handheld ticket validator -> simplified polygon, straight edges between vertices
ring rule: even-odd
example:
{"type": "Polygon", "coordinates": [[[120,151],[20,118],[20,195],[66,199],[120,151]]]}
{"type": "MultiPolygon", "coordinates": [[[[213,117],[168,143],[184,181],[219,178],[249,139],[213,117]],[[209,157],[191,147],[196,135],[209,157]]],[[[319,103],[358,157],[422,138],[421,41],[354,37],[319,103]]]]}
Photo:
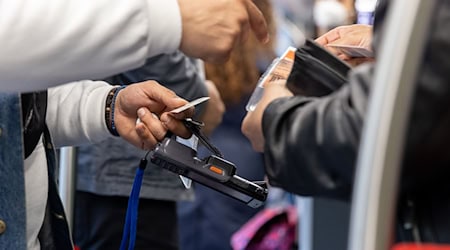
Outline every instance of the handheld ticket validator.
{"type": "Polygon", "coordinates": [[[240,177],[236,173],[236,168],[234,164],[224,159],[219,150],[210,143],[206,136],[199,129],[204,125],[189,118],[184,121],[185,125],[199,140],[213,154],[203,159],[197,158],[197,151],[177,141],[175,136],[167,135],[162,142],[158,144],[151,154],[150,157],[151,162],[177,174],[184,176],[245,203],[249,206],[255,208],[259,207],[264,204],[267,197],[268,191],[264,181],[256,182],[252,182],[240,177]]]}

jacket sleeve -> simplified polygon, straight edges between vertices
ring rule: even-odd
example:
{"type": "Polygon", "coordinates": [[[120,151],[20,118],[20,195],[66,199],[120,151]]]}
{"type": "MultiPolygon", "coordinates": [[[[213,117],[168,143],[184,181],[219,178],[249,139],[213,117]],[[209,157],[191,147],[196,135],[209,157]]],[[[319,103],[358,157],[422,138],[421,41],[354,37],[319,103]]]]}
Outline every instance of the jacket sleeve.
{"type": "Polygon", "coordinates": [[[349,196],[351,188],[355,158],[368,91],[368,83],[373,70],[373,65],[366,65],[360,67],[351,77],[350,83],[345,85],[335,92],[327,96],[318,98],[312,97],[297,96],[275,100],[266,108],[263,118],[263,130],[266,142],[265,149],[266,172],[272,185],[281,187],[290,192],[305,196],[313,195],[345,199],[349,196]]]}
{"type": "Polygon", "coordinates": [[[48,100],[46,122],[56,147],[71,146],[102,141],[107,138],[113,137],[107,129],[105,119],[105,103],[108,92],[114,87],[102,81],[81,81],[55,87],[48,90],[48,100]]]}
{"type": "MultiPolygon", "coordinates": [[[[352,187],[354,167],[373,71],[373,65],[366,65],[356,69],[350,76],[348,83],[332,94],[324,97],[316,98],[308,98],[300,96],[276,100],[267,107],[263,117],[263,130],[266,141],[265,149],[266,169],[271,184],[282,187],[289,191],[302,195],[323,196],[335,198],[348,198],[352,187]]],[[[403,191],[412,189],[425,190],[448,182],[450,156],[447,145],[450,138],[450,110],[450,87],[448,75],[450,68],[450,37],[447,25],[450,21],[450,2],[444,0],[436,1],[432,24],[428,31],[428,39],[423,58],[416,77],[416,86],[411,114],[407,132],[401,187],[403,191]]],[[[382,22],[388,1],[381,0],[379,4],[374,31],[374,48],[376,52],[382,33],[382,22]]]]}
{"type": "Polygon", "coordinates": [[[47,0],[43,3],[38,1],[22,0],[2,1],[0,12],[0,35],[2,47],[0,54],[0,91],[28,91],[44,89],[58,84],[86,79],[98,79],[141,66],[148,57],[162,53],[172,52],[179,48],[181,37],[181,18],[177,0],[118,0],[114,1],[104,0],[47,0]]]}

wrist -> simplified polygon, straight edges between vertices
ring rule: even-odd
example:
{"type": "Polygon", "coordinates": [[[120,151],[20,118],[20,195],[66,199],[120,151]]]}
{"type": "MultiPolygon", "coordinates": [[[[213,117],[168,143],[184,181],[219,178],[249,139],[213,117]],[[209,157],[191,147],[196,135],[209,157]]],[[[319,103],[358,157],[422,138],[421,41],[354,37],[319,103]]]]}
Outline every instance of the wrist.
{"type": "Polygon", "coordinates": [[[117,128],[115,122],[115,110],[116,106],[115,105],[118,94],[125,86],[121,86],[111,89],[109,92],[106,99],[105,112],[105,122],[108,130],[112,135],[116,136],[120,136],[117,130],[117,128]]]}

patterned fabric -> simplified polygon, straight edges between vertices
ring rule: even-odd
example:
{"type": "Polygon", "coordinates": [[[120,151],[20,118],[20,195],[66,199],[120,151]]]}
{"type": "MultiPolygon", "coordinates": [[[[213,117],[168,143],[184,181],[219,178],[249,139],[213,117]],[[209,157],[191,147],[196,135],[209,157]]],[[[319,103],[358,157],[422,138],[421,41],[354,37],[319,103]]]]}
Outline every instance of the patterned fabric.
{"type": "Polygon", "coordinates": [[[231,243],[234,250],[292,250],[296,243],[297,212],[295,206],[287,206],[285,207],[279,207],[267,208],[263,210],[250,220],[239,230],[232,236],[231,243]]]}

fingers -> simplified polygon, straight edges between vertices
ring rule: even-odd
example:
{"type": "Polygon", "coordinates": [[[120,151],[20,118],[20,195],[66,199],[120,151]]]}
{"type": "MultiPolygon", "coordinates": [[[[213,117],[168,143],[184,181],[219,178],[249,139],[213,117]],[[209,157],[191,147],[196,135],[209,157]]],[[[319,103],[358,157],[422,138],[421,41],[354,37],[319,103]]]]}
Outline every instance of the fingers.
{"type": "Polygon", "coordinates": [[[354,67],[359,65],[363,63],[370,62],[374,62],[374,58],[366,58],[360,57],[362,58],[354,58],[346,59],[345,61],[349,64],[354,67]]]}
{"type": "Polygon", "coordinates": [[[158,142],[163,140],[168,130],[174,133],[174,134],[183,138],[188,138],[191,136],[191,132],[186,128],[182,121],[182,119],[186,118],[189,112],[183,112],[178,114],[174,114],[167,112],[162,115],[161,119],[155,114],[150,112],[147,108],[140,108],[138,111],[138,121],[136,124],[136,132],[139,137],[141,144],[137,146],[144,150],[149,150],[153,149],[158,142]],[[174,117],[177,116],[178,118],[174,117]]]}
{"type": "Polygon", "coordinates": [[[247,40],[251,29],[259,40],[265,43],[269,41],[269,33],[265,19],[260,11],[251,0],[202,0],[196,1],[182,0],[178,0],[182,19],[183,29],[180,49],[188,56],[200,58],[206,61],[216,63],[221,63],[227,61],[233,48],[241,42],[247,40]]]}
{"type": "Polygon", "coordinates": [[[189,137],[190,133],[181,120],[194,115],[194,108],[192,107],[178,114],[170,114],[168,112],[189,102],[179,97],[172,91],[160,85],[154,81],[148,81],[142,83],[132,84],[119,93],[116,100],[115,112],[116,114],[115,120],[119,133],[125,140],[138,147],[144,149],[153,149],[156,144],[164,139],[168,129],[171,129],[175,134],[185,138],[189,137]],[[164,113],[165,120],[158,119],[164,113]],[[135,123],[137,118],[139,118],[139,122],[135,123]]]}
{"type": "Polygon", "coordinates": [[[284,81],[276,81],[268,83],[265,87],[264,93],[262,97],[255,110],[251,112],[248,112],[243,121],[241,127],[242,132],[250,141],[254,150],[258,152],[263,152],[264,148],[265,140],[264,135],[262,129],[262,122],[264,111],[269,104],[274,100],[278,98],[286,97],[294,95],[285,87],[284,81]]]}
{"type": "Polygon", "coordinates": [[[325,46],[341,38],[340,36],[339,29],[337,28],[334,29],[326,33],[315,40],[317,43],[323,46],[325,46]]]}
{"type": "Polygon", "coordinates": [[[140,108],[138,111],[138,115],[139,119],[136,125],[136,132],[142,141],[141,148],[147,150],[153,149],[155,145],[156,145],[158,141],[162,141],[167,131],[166,127],[164,126],[156,115],[152,113],[146,108],[140,108]]]}
{"type": "MultiPolygon", "coordinates": [[[[346,54],[342,53],[342,51],[338,48],[331,46],[325,45],[324,47],[326,50],[340,59],[343,60],[349,59],[349,58],[346,54]]],[[[337,41],[336,39],[335,41],[337,41]]]]}
{"type": "Polygon", "coordinates": [[[193,116],[195,112],[195,108],[193,107],[190,108],[182,112],[178,113],[170,113],[173,118],[180,120],[184,120],[184,119],[193,117],[193,116]]]}
{"type": "Polygon", "coordinates": [[[261,133],[255,132],[258,130],[259,124],[259,118],[257,113],[252,112],[248,112],[243,121],[241,125],[241,130],[244,135],[248,138],[251,143],[253,149],[257,152],[263,152],[264,150],[264,139],[261,133]]]}
{"type": "Polygon", "coordinates": [[[262,13],[251,0],[245,0],[245,2],[248,14],[250,26],[252,29],[258,40],[262,42],[263,43],[267,43],[270,39],[266,21],[262,13]]]}
{"type": "Polygon", "coordinates": [[[181,119],[178,119],[173,116],[175,115],[168,112],[161,114],[160,120],[167,130],[169,130],[175,134],[176,135],[186,139],[190,137],[192,135],[191,133],[186,127],[183,123],[181,119]]]}
{"type": "Polygon", "coordinates": [[[137,84],[143,91],[148,99],[152,101],[151,105],[149,105],[150,111],[158,113],[164,111],[168,109],[170,110],[183,105],[187,103],[187,101],[179,97],[171,90],[161,85],[155,81],[151,80],[137,84]]]}

